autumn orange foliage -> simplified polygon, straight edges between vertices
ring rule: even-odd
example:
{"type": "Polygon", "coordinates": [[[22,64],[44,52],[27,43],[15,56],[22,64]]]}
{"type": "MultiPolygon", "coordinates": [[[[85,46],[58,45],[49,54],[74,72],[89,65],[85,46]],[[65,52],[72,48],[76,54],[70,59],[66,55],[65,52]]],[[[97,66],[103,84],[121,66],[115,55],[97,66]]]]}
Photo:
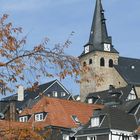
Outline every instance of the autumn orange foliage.
{"type": "Polygon", "coordinates": [[[22,37],[22,28],[20,27],[14,27],[12,22],[8,22],[8,15],[4,14],[0,19],[0,58],[1,56],[0,63],[0,84],[1,88],[3,86],[5,91],[6,89],[11,91],[17,87],[18,87],[20,83],[25,83],[25,85],[31,85],[35,82],[40,80],[43,77],[51,77],[58,76],[62,79],[66,77],[66,75],[69,75],[77,77],[79,73],[78,71],[79,67],[78,59],[75,57],[68,55],[65,53],[65,49],[69,47],[71,43],[70,38],[73,34],[73,32],[71,33],[69,38],[62,44],[57,44],[53,47],[49,47],[48,45],[49,39],[45,38],[43,42],[33,47],[28,47],[26,46],[26,42],[27,36],[22,37]]]}

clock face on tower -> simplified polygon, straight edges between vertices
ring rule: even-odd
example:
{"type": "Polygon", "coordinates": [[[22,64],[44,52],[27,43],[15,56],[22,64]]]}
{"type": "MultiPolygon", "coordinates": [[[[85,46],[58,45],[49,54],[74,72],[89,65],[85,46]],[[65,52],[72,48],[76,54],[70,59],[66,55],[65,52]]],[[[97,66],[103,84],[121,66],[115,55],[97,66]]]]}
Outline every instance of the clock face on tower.
{"type": "Polygon", "coordinates": [[[104,43],[104,51],[111,51],[111,45],[110,44],[104,43]]]}
{"type": "Polygon", "coordinates": [[[89,46],[86,46],[85,49],[85,53],[88,53],[89,51],[89,46]]]}

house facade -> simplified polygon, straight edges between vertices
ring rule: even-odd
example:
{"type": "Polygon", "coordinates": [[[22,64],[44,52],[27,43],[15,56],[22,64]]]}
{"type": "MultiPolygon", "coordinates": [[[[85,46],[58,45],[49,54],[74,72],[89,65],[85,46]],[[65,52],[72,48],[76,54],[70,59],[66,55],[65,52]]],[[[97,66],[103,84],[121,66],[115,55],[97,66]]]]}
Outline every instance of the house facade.
{"type": "Polygon", "coordinates": [[[4,119],[9,120],[17,120],[18,118],[18,114],[27,107],[32,107],[36,102],[36,101],[40,100],[40,99],[42,95],[44,96],[56,98],[67,100],[75,100],[73,96],[58,80],[54,80],[44,84],[40,85],[37,86],[36,89],[32,90],[25,90],[19,94],[18,93],[10,96],[8,97],[2,98],[0,102],[0,112],[3,116],[4,114],[4,119]]]}
{"type": "Polygon", "coordinates": [[[57,139],[64,140],[73,140],[74,138],[75,133],[84,125],[87,123],[94,112],[95,109],[100,109],[104,107],[101,105],[90,105],[88,104],[75,101],[70,101],[62,99],[46,97],[47,96],[42,96],[42,98],[35,103],[32,107],[28,107],[23,110],[19,115],[19,122],[27,123],[27,122],[32,124],[32,127],[35,129],[41,126],[46,134],[47,130],[50,130],[50,134],[49,137],[46,138],[46,140],[55,140],[56,136],[58,136],[57,139]]]}
{"type": "Polygon", "coordinates": [[[139,124],[136,119],[134,114],[121,109],[122,108],[106,107],[105,108],[101,110],[97,110],[91,118],[88,124],[83,127],[75,136],[77,140],[138,140],[138,135],[135,135],[134,133],[137,128],[138,128],[139,124]]]}

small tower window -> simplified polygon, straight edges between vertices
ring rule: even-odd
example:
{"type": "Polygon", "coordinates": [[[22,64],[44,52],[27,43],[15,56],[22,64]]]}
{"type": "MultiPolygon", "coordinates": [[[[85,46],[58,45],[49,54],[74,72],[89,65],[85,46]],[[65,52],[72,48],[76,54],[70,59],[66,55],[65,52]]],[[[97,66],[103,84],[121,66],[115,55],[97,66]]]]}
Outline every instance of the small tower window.
{"type": "Polygon", "coordinates": [[[86,62],[83,62],[83,67],[87,66],[86,65],[86,62]]]}
{"type": "Polygon", "coordinates": [[[109,67],[113,67],[113,60],[111,58],[109,61],[109,67]]]}
{"type": "Polygon", "coordinates": [[[89,64],[92,64],[92,59],[89,59],[89,64]]]}
{"type": "Polygon", "coordinates": [[[104,58],[101,58],[100,61],[100,66],[105,66],[105,62],[104,58]]]}

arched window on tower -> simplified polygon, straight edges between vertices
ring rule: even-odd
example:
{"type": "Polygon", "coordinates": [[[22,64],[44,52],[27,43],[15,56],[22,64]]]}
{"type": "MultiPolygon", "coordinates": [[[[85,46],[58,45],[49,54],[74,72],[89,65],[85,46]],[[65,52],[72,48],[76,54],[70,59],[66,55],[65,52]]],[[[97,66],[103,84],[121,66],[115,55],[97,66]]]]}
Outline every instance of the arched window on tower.
{"type": "Polygon", "coordinates": [[[111,58],[109,61],[109,67],[113,67],[113,60],[111,58]]]}
{"type": "Polygon", "coordinates": [[[101,58],[100,61],[100,66],[105,66],[105,62],[104,58],[101,58]]]}
{"type": "Polygon", "coordinates": [[[86,65],[86,62],[83,62],[83,67],[87,66],[86,65]]]}
{"type": "Polygon", "coordinates": [[[89,59],[89,64],[92,64],[92,59],[89,59]]]}

